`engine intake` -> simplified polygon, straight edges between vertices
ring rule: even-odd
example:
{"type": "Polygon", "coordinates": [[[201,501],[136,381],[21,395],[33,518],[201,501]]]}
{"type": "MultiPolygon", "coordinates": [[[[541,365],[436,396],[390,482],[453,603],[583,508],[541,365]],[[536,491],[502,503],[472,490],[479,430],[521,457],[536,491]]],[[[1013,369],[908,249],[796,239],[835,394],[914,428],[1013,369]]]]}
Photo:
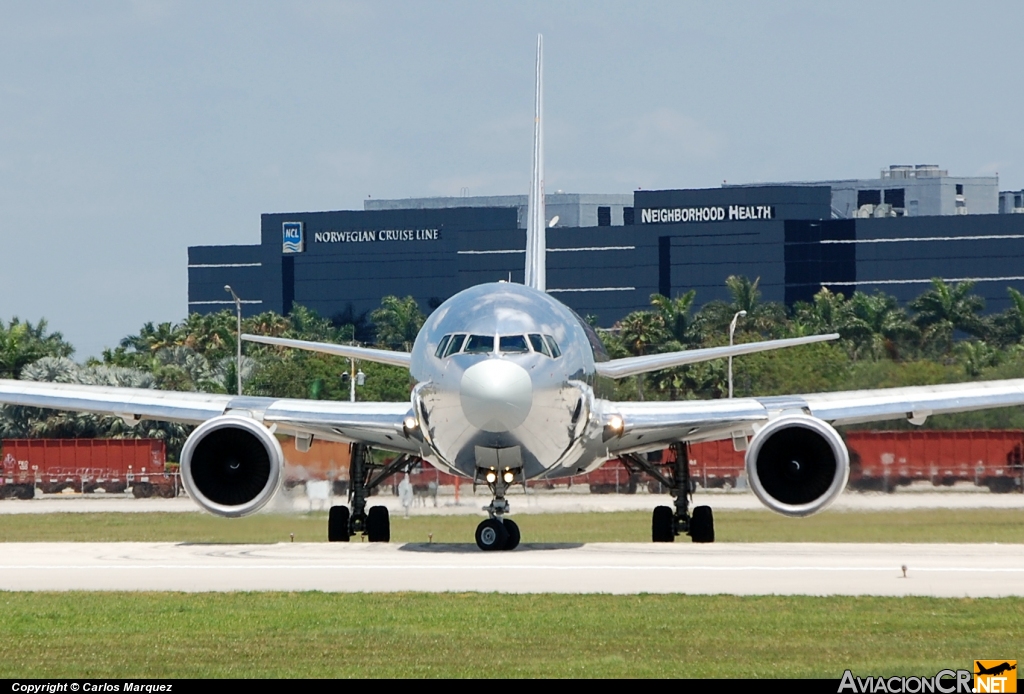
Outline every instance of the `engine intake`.
{"type": "Polygon", "coordinates": [[[225,415],[207,421],[198,427],[187,440],[182,451],[181,466],[183,484],[191,497],[206,510],[221,516],[238,517],[256,512],[270,500],[279,488],[283,475],[284,457],[280,444],[267,428],[253,419],[235,415],[225,415]]]}
{"type": "Polygon", "coordinates": [[[770,422],[753,437],[748,448],[745,461],[748,480],[756,496],[773,511],[790,516],[807,516],[825,508],[845,489],[849,475],[849,453],[844,441],[835,429],[824,421],[805,415],[786,415],[770,422]]]}

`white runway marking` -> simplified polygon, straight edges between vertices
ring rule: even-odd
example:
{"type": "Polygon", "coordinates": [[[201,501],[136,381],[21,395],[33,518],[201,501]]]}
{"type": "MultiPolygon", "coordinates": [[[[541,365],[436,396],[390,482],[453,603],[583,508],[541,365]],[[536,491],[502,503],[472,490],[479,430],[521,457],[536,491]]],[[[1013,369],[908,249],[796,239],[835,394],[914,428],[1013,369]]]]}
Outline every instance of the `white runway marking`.
{"type": "Polygon", "coordinates": [[[263,590],[382,591],[472,591],[518,593],[638,593],[864,595],[920,595],[950,597],[993,597],[1024,594],[1024,545],[872,544],[808,544],[786,543],[693,545],[689,543],[665,544],[525,545],[510,553],[482,553],[472,545],[362,544],[201,545],[158,543],[7,543],[0,558],[0,590],[158,590],[201,591],[263,590]]]}
{"type": "MultiPolygon", "coordinates": [[[[986,489],[962,484],[953,489],[935,491],[929,486],[915,486],[889,494],[880,492],[844,492],[826,513],[935,509],[964,509],[975,508],[1024,510],[1024,494],[992,494],[986,489]]],[[[531,491],[527,496],[517,489],[510,490],[509,497],[515,514],[634,511],[650,512],[657,505],[671,503],[668,495],[651,495],[642,489],[636,494],[594,494],[574,488],[574,491],[531,491]]],[[[55,495],[40,500],[0,500],[0,514],[27,514],[113,512],[137,513],[160,512],[203,513],[189,498],[163,499],[137,499],[118,495],[86,494],[67,497],[55,495]]],[[[413,506],[409,514],[416,516],[452,515],[471,515],[485,517],[482,507],[491,500],[485,487],[474,494],[471,489],[462,488],[460,502],[456,504],[451,488],[440,488],[437,505],[413,506]]],[[[752,493],[739,491],[701,490],[694,499],[711,505],[716,513],[737,510],[767,510],[752,493]]],[[[299,489],[279,493],[265,511],[271,513],[305,514],[312,510],[308,498],[299,489]]],[[[399,498],[386,493],[373,498],[373,505],[386,505],[393,515],[405,514],[399,498]]],[[[332,503],[345,503],[344,497],[335,497],[332,503]]]]}

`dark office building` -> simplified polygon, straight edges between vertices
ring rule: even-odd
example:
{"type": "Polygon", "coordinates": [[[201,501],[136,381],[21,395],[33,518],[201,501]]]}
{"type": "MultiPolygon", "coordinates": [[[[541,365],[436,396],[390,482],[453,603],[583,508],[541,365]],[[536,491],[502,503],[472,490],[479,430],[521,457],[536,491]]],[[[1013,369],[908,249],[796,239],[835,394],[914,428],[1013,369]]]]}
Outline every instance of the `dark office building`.
{"type": "MultiPolygon", "coordinates": [[[[696,288],[698,304],[727,297],[724,281],[730,274],[758,278],[764,300],[792,302],[810,299],[823,285],[842,292],[883,290],[905,301],[928,289],[932,276],[951,281],[973,280],[991,312],[1007,308],[1006,286],[1024,290],[1024,214],[954,214],[943,216],[891,216],[887,208],[872,207],[872,215],[837,220],[832,187],[798,184],[634,192],[631,207],[627,196],[548,195],[564,207],[565,218],[583,226],[557,224],[547,232],[548,291],[582,315],[595,315],[602,326],[609,326],[631,311],[650,307],[650,294],[676,295],[696,288]]],[[[247,315],[269,310],[286,313],[298,303],[327,316],[373,310],[385,295],[414,296],[425,312],[459,291],[479,283],[502,280],[523,281],[526,231],[520,227],[525,200],[516,195],[492,198],[439,198],[408,201],[374,201],[375,210],[263,214],[260,245],[189,247],[189,311],[211,312],[233,305],[223,286],[229,283],[242,299],[247,315]]]]}

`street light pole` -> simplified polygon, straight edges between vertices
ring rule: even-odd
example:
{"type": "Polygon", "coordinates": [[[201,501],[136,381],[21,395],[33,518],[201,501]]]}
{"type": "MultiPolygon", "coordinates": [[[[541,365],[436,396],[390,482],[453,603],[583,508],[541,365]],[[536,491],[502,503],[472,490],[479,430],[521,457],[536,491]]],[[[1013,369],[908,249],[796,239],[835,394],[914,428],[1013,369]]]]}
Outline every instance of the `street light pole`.
{"type": "Polygon", "coordinates": [[[241,300],[230,285],[225,285],[224,288],[226,292],[230,293],[234,301],[236,307],[237,325],[237,337],[236,366],[237,388],[237,394],[242,395],[241,355],[242,343],[242,329],[241,300]]]}
{"type": "MultiPolygon", "coordinates": [[[[747,315],[746,310],[742,310],[735,313],[730,325],[729,332],[729,346],[732,347],[734,343],[734,333],[737,326],[738,319],[747,315]]],[[[733,358],[730,354],[728,358],[728,398],[733,398],[733,358]]]]}
{"type": "Polygon", "coordinates": [[[349,376],[350,388],[350,402],[356,402],[356,386],[364,386],[366,377],[360,368],[357,372],[355,360],[350,358],[350,372],[349,376]]]}

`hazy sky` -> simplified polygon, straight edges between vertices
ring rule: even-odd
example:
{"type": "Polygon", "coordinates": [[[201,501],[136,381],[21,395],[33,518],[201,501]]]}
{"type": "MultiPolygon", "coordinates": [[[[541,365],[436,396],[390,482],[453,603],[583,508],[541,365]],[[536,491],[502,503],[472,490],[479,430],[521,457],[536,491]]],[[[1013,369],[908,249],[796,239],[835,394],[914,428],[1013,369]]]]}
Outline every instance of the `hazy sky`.
{"type": "Polygon", "coordinates": [[[712,186],[733,182],[872,177],[891,163],[935,163],[957,175],[999,174],[1001,189],[1024,189],[1024,40],[1024,2],[597,2],[383,2],[57,2],[4,0],[0,9],[0,319],[44,317],[78,347],[77,357],[96,355],[148,321],[179,321],[187,314],[187,245],[258,243],[260,213],[361,208],[363,199],[437,195],[526,193],[529,179],[535,34],[545,34],[546,188],[578,192],[712,186]]]}

